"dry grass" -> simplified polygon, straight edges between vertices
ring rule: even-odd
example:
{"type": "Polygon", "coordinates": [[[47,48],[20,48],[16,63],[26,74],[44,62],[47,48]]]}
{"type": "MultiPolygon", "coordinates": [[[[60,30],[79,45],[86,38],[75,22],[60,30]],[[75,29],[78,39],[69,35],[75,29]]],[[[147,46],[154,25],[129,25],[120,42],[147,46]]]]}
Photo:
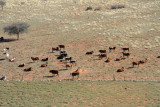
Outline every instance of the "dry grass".
{"type": "Polygon", "coordinates": [[[87,107],[89,106],[93,107],[102,106],[123,106],[121,107],[128,106],[133,107],[138,106],[142,107],[151,106],[158,107],[160,103],[160,98],[159,100],[160,92],[160,88],[159,83],[148,82],[79,82],[74,81],[70,82],[42,82],[38,81],[40,82],[0,82],[0,90],[1,88],[0,95],[0,106],[2,107],[13,106],[28,106],[44,106],[42,107],[50,106],[48,107],[57,106],[83,106],[87,107]]]}
{"type": "MultiPolygon", "coordinates": [[[[114,0],[109,1],[105,1],[105,5],[101,2],[97,3],[101,7],[101,11],[85,11],[85,9],[88,5],[87,1],[83,2],[79,2],[74,3],[70,1],[66,3],[49,0],[45,2],[41,0],[23,0],[24,4],[20,5],[22,1],[15,0],[15,1],[6,0],[7,3],[3,11],[0,11],[0,30],[1,35],[7,40],[16,39],[16,36],[9,36],[2,31],[3,27],[12,23],[19,22],[25,22],[32,26],[29,29],[28,33],[22,34],[19,41],[7,42],[0,42],[0,48],[1,50],[7,47],[11,47],[9,52],[10,58],[15,57],[17,62],[11,63],[6,60],[0,61],[0,75],[6,75],[8,80],[15,80],[23,78],[24,80],[33,79],[31,80],[50,79],[71,79],[70,72],[75,70],[79,67],[90,72],[84,73],[80,75],[80,79],[112,79],[114,73],[116,75],[116,79],[122,79],[125,77],[130,80],[131,79],[136,79],[136,75],[139,80],[160,80],[160,73],[159,68],[160,63],[158,58],[160,46],[159,39],[160,41],[159,34],[160,29],[158,27],[160,23],[159,18],[159,1],[145,0],[141,1],[135,0],[133,1],[123,0],[120,1],[127,7],[123,9],[119,9],[111,10],[105,8],[119,3],[114,0]],[[61,44],[64,44],[69,55],[73,57],[73,59],[77,60],[78,64],[71,69],[67,70],[63,70],[65,67],[65,65],[56,59],[58,53],[51,53],[51,48],[61,44]],[[104,49],[108,50],[108,46],[116,46],[117,50],[112,53],[106,52],[111,59],[111,63],[105,63],[104,60],[97,60],[98,50],[100,49],[104,49]],[[118,62],[114,62],[115,58],[120,57],[121,55],[121,47],[130,47],[131,51],[131,57],[126,60],[118,62]],[[42,69],[40,66],[43,62],[39,61],[32,63],[31,57],[35,57],[36,56],[41,58],[49,57],[48,66],[42,69]],[[140,60],[148,57],[149,61],[147,63],[137,68],[130,69],[132,61],[140,60]],[[50,78],[43,78],[51,75],[48,71],[52,69],[56,69],[60,70],[60,77],[50,78]],[[26,67],[32,67],[34,71],[27,73],[23,72],[23,68],[18,68],[18,65],[22,63],[26,63],[26,67]],[[125,72],[118,74],[115,71],[123,66],[125,67],[125,72]],[[96,53],[90,56],[86,56],[85,53],[92,50],[96,53]]],[[[98,7],[96,2],[92,2],[89,6],[98,7]]],[[[0,59],[5,57],[1,51],[0,54],[0,59]]]]}

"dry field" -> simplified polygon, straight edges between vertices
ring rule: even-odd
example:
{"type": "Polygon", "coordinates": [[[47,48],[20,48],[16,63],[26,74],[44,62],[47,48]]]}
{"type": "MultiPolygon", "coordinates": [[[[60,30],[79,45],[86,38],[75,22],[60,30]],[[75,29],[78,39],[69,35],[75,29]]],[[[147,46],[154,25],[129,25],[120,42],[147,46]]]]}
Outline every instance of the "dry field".
{"type": "Polygon", "coordinates": [[[88,82],[80,81],[78,82],[74,81],[70,82],[66,81],[60,82],[53,82],[49,81],[43,82],[39,81],[35,82],[27,82],[29,81],[21,82],[14,82],[12,81],[8,82],[4,81],[6,82],[0,82],[0,106],[3,107],[57,107],[118,107],[159,107],[160,105],[160,89],[159,91],[160,86],[159,83],[153,82],[108,82],[88,82]]]}
{"type": "MultiPolygon", "coordinates": [[[[0,75],[6,75],[8,80],[21,80],[23,76],[23,80],[48,80],[69,79],[71,78],[70,73],[79,67],[86,71],[80,74],[80,80],[92,79],[96,80],[103,79],[113,79],[113,73],[118,80],[124,79],[131,80],[135,80],[136,78],[139,80],[160,80],[160,59],[156,57],[160,55],[160,15],[160,0],[105,0],[97,2],[93,0],[79,1],[74,0],[58,1],[50,0],[46,1],[40,0],[6,0],[6,5],[3,11],[0,11],[0,36],[2,36],[6,39],[16,39],[16,35],[10,36],[6,33],[3,32],[3,27],[16,22],[27,22],[30,26],[28,32],[20,35],[20,41],[0,42],[0,50],[2,50],[6,47],[10,47],[9,53],[11,58],[16,56],[16,62],[9,62],[8,59],[0,61],[0,75]],[[67,53],[75,60],[77,60],[77,65],[70,69],[65,70],[65,64],[56,59],[59,52],[51,53],[51,48],[61,44],[65,45],[67,53]],[[131,56],[127,59],[119,62],[114,62],[115,58],[122,56],[122,47],[130,47],[131,56]],[[106,49],[108,55],[111,59],[111,63],[105,63],[104,60],[98,60],[99,49],[106,49]],[[39,67],[45,62],[37,61],[32,63],[31,57],[35,57],[36,56],[41,58],[49,57],[48,66],[44,68],[39,67]],[[131,68],[133,61],[141,60],[147,58],[148,58],[148,62],[139,67],[131,68]],[[23,68],[17,68],[20,63],[26,63],[25,67],[32,67],[33,71],[24,73],[23,68]],[[60,77],[50,77],[51,75],[48,71],[52,69],[60,70],[60,77]],[[115,4],[125,5],[125,8],[121,9],[110,9],[111,5],[117,5],[115,4]],[[95,10],[85,11],[88,6],[92,6],[94,8],[101,7],[101,11],[93,11],[95,10]],[[116,51],[109,53],[108,48],[110,46],[115,46],[117,47],[116,51]],[[123,66],[125,67],[125,71],[120,74],[115,71],[123,66]],[[94,50],[94,55],[85,56],[85,52],[94,50]]],[[[2,51],[0,51],[0,58],[6,58],[2,51]]]]}

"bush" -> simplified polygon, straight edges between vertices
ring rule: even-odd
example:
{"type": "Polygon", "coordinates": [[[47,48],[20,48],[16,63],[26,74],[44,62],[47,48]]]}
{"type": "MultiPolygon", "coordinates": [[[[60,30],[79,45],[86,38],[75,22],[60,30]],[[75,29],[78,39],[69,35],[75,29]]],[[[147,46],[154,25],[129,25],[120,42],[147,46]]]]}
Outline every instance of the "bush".
{"type": "Polygon", "coordinates": [[[99,7],[97,7],[93,10],[96,11],[100,11],[101,9],[100,5],[99,7]]]}
{"type": "Polygon", "coordinates": [[[3,11],[3,8],[6,4],[6,2],[4,1],[0,1],[0,5],[3,11]]]}
{"type": "Polygon", "coordinates": [[[86,8],[86,11],[94,9],[90,6],[86,8]]]}
{"type": "Polygon", "coordinates": [[[111,9],[118,9],[125,8],[125,5],[113,5],[112,4],[111,9]]]}

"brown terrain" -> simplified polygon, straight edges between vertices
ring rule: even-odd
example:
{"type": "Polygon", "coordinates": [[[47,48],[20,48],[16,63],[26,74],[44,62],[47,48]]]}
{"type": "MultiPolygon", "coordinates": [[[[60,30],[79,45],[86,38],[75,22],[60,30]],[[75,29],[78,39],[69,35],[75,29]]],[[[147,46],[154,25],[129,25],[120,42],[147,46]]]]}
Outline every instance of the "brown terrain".
{"type": "Polygon", "coordinates": [[[46,1],[38,0],[22,0],[26,3],[22,4],[19,0],[9,1],[11,0],[6,0],[6,4],[3,11],[0,11],[0,35],[9,40],[9,42],[0,41],[0,59],[5,58],[5,60],[0,60],[0,76],[6,75],[8,80],[57,80],[72,79],[70,73],[74,71],[80,66],[80,75],[79,80],[112,80],[114,75],[117,80],[160,80],[160,58],[156,58],[160,55],[160,9],[160,0],[122,0],[96,1],[90,2],[86,0],[83,2],[79,1],[75,2],[71,1],[58,2],[50,0],[46,1]],[[3,32],[3,27],[16,22],[27,22],[30,26],[27,33],[20,34],[20,40],[16,40],[16,35],[9,35],[3,32]],[[70,57],[77,61],[77,65],[75,65],[71,68],[65,69],[65,64],[56,58],[59,52],[52,52],[52,47],[56,47],[59,45],[65,45],[65,49],[70,57]],[[130,47],[130,57],[120,61],[113,61],[123,55],[122,54],[122,47],[130,47]],[[107,58],[99,59],[99,50],[107,50],[107,55],[112,61],[108,63],[104,62],[107,58]],[[10,62],[5,57],[3,50],[6,46],[10,48],[8,52],[11,58],[16,57],[16,62],[10,62]],[[135,61],[143,60],[147,58],[147,62],[138,66],[132,67],[132,62],[135,61]],[[110,9],[111,6],[116,4],[125,5],[125,8],[119,9],[110,9]],[[59,70],[59,77],[53,77],[49,70],[59,70]],[[41,64],[47,63],[40,61],[47,57],[49,58],[47,67],[41,67],[41,64]],[[28,67],[32,67],[33,71],[27,72],[22,71],[28,67]],[[84,11],[88,6],[92,6],[94,10],[84,11]],[[117,47],[115,51],[109,52],[109,47],[113,47],[117,47]],[[34,62],[31,59],[31,57],[39,57],[40,59],[34,62]],[[125,67],[124,72],[115,72],[120,68],[125,67]],[[94,51],[93,55],[85,55],[85,52],[94,51]],[[23,68],[19,68],[18,65],[24,63],[26,64],[23,68]],[[102,8],[98,11],[93,11],[98,7],[102,8]]]}

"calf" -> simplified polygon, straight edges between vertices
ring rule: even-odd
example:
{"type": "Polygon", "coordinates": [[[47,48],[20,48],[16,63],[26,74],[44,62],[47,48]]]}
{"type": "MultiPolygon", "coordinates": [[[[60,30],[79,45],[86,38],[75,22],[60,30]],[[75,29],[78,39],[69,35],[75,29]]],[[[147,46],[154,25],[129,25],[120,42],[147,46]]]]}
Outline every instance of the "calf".
{"type": "Polygon", "coordinates": [[[39,60],[39,57],[32,57],[30,58],[34,61],[39,60]]]}
{"type": "Polygon", "coordinates": [[[90,55],[94,53],[93,51],[89,51],[91,52],[86,52],[86,55],[90,55]]]}
{"type": "Polygon", "coordinates": [[[44,64],[42,64],[41,67],[47,67],[48,65],[48,63],[44,64]]]}
{"type": "Polygon", "coordinates": [[[117,70],[117,72],[123,72],[124,71],[124,67],[122,67],[122,68],[117,70]]]}
{"type": "Polygon", "coordinates": [[[132,62],[133,67],[135,66],[133,65],[138,65],[139,68],[140,61],[135,61],[137,62],[132,62]]]}
{"type": "Polygon", "coordinates": [[[59,51],[59,47],[52,47],[52,52],[55,51],[59,51]]]}
{"type": "Polygon", "coordinates": [[[69,66],[70,69],[73,65],[72,63],[68,63],[67,65],[66,63],[66,68],[67,70],[69,66]]]}
{"type": "Polygon", "coordinates": [[[30,66],[29,68],[25,68],[24,71],[31,71],[32,69],[30,66]]]}
{"type": "Polygon", "coordinates": [[[122,52],[123,56],[124,59],[124,56],[127,56],[127,59],[130,55],[130,53],[126,53],[122,52]]]}
{"type": "Polygon", "coordinates": [[[55,77],[55,75],[59,76],[59,71],[57,70],[51,70],[48,72],[52,73],[55,77]]]}
{"type": "Polygon", "coordinates": [[[129,48],[122,48],[123,51],[128,51],[129,53],[129,48]]]}
{"type": "Polygon", "coordinates": [[[122,56],[120,56],[120,57],[115,59],[115,61],[119,61],[122,60],[122,56]]]}
{"type": "Polygon", "coordinates": [[[44,58],[40,61],[48,61],[48,58],[44,58]]]}
{"type": "Polygon", "coordinates": [[[14,57],[11,59],[8,60],[11,62],[15,62],[16,58],[14,57]]]}
{"type": "Polygon", "coordinates": [[[140,60],[139,63],[142,64],[147,62],[148,61],[147,57],[145,60],[140,60]]]}
{"type": "Polygon", "coordinates": [[[109,63],[111,61],[110,58],[107,58],[107,60],[105,62],[109,63]]]}
{"type": "Polygon", "coordinates": [[[109,52],[111,52],[111,51],[116,49],[116,47],[109,47],[109,52]]]}

